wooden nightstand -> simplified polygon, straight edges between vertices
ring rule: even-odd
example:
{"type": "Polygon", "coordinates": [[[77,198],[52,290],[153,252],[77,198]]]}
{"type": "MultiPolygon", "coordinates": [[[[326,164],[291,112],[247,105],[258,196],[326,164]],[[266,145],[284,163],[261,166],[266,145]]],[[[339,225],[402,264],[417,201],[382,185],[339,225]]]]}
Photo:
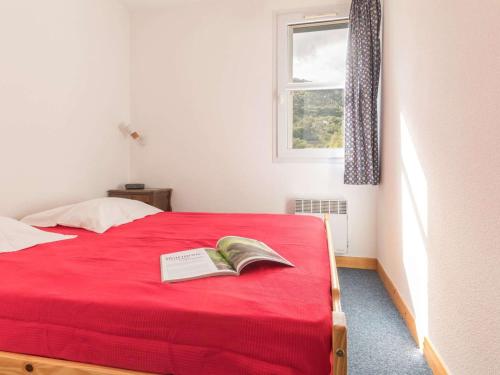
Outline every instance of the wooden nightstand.
{"type": "Polygon", "coordinates": [[[116,197],[136,200],[141,201],[165,211],[172,211],[171,203],[171,199],[172,189],[158,189],[149,188],[145,189],[133,189],[128,190],[124,189],[110,190],[108,192],[108,197],[116,197]]]}

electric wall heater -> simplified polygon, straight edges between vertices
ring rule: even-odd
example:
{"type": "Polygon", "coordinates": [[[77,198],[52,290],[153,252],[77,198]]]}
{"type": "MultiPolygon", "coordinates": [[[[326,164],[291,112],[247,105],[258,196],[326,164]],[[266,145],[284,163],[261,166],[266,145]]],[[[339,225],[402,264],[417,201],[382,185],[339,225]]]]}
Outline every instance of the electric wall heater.
{"type": "Polygon", "coordinates": [[[348,225],[347,200],[324,200],[302,199],[295,199],[295,214],[316,216],[322,218],[326,215],[329,215],[329,221],[335,250],[335,254],[344,255],[348,253],[348,225]]]}

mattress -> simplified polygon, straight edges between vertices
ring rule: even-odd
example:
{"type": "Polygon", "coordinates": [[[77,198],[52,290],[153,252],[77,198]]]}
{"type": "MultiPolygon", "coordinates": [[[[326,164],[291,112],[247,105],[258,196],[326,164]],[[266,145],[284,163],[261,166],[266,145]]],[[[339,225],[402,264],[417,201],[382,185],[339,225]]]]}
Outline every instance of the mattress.
{"type": "Polygon", "coordinates": [[[36,246],[19,252],[0,254],[0,351],[20,353],[161,374],[330,374],[331,328],[330,270],[324,225],[320,219],[306,216],[254,214],[161,213],[110,230],[101,235],[83,230],[60,227],[47,229],[54,232],[79,235],[76,239],[36,246]],[[296,265],[295,269],[269,263],[252,264],[239,276],[214,277],[170,284],[160,282],[159,258],[161,254],[193,248],[214,246],[218,239],[226,234],[260,239],[296,265]]]}

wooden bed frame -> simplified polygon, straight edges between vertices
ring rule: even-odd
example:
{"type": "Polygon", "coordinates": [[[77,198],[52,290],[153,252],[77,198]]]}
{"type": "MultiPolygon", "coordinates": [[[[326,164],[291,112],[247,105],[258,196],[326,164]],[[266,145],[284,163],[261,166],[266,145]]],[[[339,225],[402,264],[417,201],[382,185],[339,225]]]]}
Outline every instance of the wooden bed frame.
{"type": "MultiPolygon", "coordinates": [[[[148,373],[131,371],[76,362],[53,359],[28,355],[0,352],[0,374],[5,375],[25,375],[29,374],[42,375],[151,375],[148,373]]],[[[337,271],[332,238],[328,217],[325,215],[324,221],[327,238],[331,272],[332,314],[333,323],[332,338],[332,351],[333,358],[332,371],[332,375],[347,375],[347,329],[345,315],[341,310],[340,295],[340,288],[337,271]]]]}

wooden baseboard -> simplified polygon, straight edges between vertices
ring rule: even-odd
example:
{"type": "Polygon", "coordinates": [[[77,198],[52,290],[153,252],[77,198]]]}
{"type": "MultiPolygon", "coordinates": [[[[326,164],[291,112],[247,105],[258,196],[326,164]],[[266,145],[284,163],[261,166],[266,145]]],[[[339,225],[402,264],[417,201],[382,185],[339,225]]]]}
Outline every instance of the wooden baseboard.
{"type": "Polygon", "coordinates": [[[395,285],[389,277],[380,263],[378,262],[377,271],[386,289],[394,304],[405,321],[410,333],[415,341],[419,347],[421,347],[421,343],[417,333],[415,318],[401,296],[395,285]]]}
{"type": "Polygon", "coordinates": [[[377,259],[373,258],[356,257],[340,256],[336,256],[336,261],[337,267],[344,268],[364,269],[371,270],[377,270],[377,263],[378,265],[377,259]]]}
{"type": "Polygon", "coordinates": [[[405,321],[409,331],[418,346],[423,349],[424,355],[434,375],[448,375],[449,373],[444,363],[432,344],[431,343],[428,337],[424,337],[423,344],[420,340],[417,331],[415,318],[401,296],[395,285],[385,271],[382,265],[378,261],[377,266],[377,271],[382,281],[394,304],[405,321]]]}
{"type": "Polygon", "coordinates": [[[446,367],[443,361],[430,341],[428,337],[425,337],[423,344],[423,352],[428,364],[432,371],[434,375],[448,375],[449,371],[446,367]]]}

